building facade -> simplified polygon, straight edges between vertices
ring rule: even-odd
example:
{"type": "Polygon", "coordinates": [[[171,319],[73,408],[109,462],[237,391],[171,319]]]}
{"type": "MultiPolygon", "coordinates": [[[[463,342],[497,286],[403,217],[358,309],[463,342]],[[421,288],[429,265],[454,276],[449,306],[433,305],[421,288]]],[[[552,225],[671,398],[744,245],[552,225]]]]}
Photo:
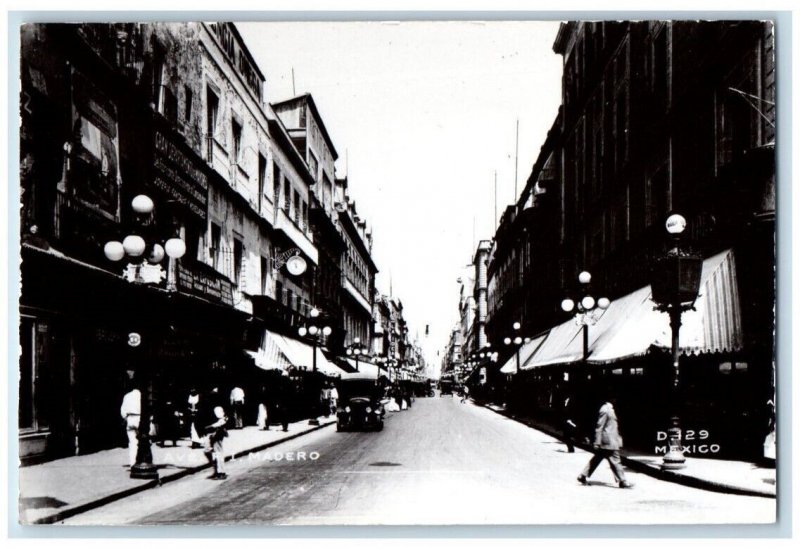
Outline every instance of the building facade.
{"type": "MultiPolygon", "coordinates": [[[[612,391],[620,397],[620,414],[641,417],[625,439],[652,451],[668,410],[668,344],[656,339],[643,341],[634,355],[611,350],[607,338],[627,327],[617,309],[650,283],[653,264],[665,246],[664,220],[672,211],[687,218],[687,239],[706,259],[700,297],[696,328],[684,324],[681,394],[685,428],[708,428],[722,448],[720,455],[751,457],[760,450],[768,420],[767,401],[773,396],[774,203],[774,40],[772,24],[762,22],[572,22],[562,25],[553,49],[564,58],[561,107],[518,203],[506,210],[495,238],[489,269],[489,336],[493,345],[514,320],[532,340],[527,368],[514,378],[512,403],[547,416],[565,394],[579,394],[587,404],[587,420],[600,393],[612,391]],[[562,299],[583,291],[576,277],[584,269],[592,274],[590,293],[610,298],[612,306],[589,330],[588,359],[581,360],[580,344],[573,350],[565,343],[556,349],[557,334],[579,329],[559,305],[562,299]],[[617,315],[620,320],[613,329],[606,325],[617,315]]],[[[632,329],[627,340],[633,342],[645,331],[632,329]]]]}
{"type": "MultiPolygon", "coordinates": [[[[333,171],[336,152],[309,95],[303,101],[307,126],[291,124],[286,108],[278,115],[266,101],[265,79],[233,23],[142,24],[34,24],[21,28],[20,166],[21,258],[19,427],[21,458],[26,462],[96,451],[126,443],[119,419],[121,396],[135,385],[151,398],[151,403],[184,402],[189,388],[244,386],[250,396],[289,370],[311,370],[312,343],[299,336],[299,328],[310,322],[309,311],[318,301],[338,329],[325,344],[334,355],[355,336],[370,342],[375,266],[371,258],[371,237],[333,171]],[[141,256],[118,261],[113,242],[127,242],[132,235],[146,242],[141,256]],[[166,240],[179,237],[187,248],[181,258],[165,257],[166,240]],[[134,212],[133,198],[145,194],[153,204],[152,213],[134,212]],[[300,257],[308,269],[287,269],[287,259],[300,257]]],[[[304,414],[301,376],[292,378],[298,413],[304,414]]],[[[315,355],[326,376],[341,372],[322,355],[315,355]]],[[[309,391],[312,406],[319,392],[309,391]]]]}

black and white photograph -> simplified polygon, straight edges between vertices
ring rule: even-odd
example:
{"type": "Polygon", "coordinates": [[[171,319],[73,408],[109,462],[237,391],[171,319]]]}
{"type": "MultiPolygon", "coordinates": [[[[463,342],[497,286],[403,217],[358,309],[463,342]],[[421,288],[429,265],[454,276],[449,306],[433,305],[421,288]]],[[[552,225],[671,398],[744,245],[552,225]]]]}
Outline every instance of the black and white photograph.
{"type": "Polygon", "coordinates": [[[18,323],[18,363],[16,430],[19,484],[17,522],[24,526],[215,526],[770,525],[778,520],[778,440],[781,364],[776,359],[776,204],[782,182],[776,176],[777,97],[776,22],[768,18],[569,18],[366,20],[203,20],[189,12],[167,21],[118,12],[113,20],[81,12],[69,22],[35,20],[10,29],[19,45],[17,98],[18,184],[9,185],[10,212],[18,217],[18,249],[9,249],[9,278],[19,277],[19,295],[8,303],[18,323]]]}

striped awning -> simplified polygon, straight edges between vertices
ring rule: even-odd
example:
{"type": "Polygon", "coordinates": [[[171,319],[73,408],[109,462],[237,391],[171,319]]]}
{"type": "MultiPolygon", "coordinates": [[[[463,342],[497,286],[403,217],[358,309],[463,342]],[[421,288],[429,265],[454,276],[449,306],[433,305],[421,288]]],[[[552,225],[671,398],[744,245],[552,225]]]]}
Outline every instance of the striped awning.
{"type": "MultiPolygon", "coordinates": [[[[705,260],[702,267],[700,291],[693,311],[683,312],[679,339],[681,354],[735,351],[741,349],[743,340],[740,303],[733,251],[729,249],[705,260]]],[[[668,314],[655,309],[649,285],[613,301],[605,311],[598,312],[595,324],[589,326],[589,363],[601,364],[643,355],[652,347],[671,349],[671,331],[668,314]]],[[[524,367],[529,368],[582,361],[583,349],[582,326],[571,320],[551,329],[547,337],[524,367]]]]}
{"type": "MultiPolygon", "coordinates": [[[[519,362],[520,370],[524,370],[531,367],[527,365],[547,336],[547,334],[543,334],[522,345],[519,351],[519,362]]],[[[517,360],[516,353],[512,353],[510,357],[500,370],[501,373],[512,374],[517,372],[517,360]]]]}
{"type": "Polygon", "coordinates": [[[330,362],[329,362],[319,347],[315,348],[305,343],[273,332],[267,331],[266,333],[267,337],[280,351],[286,358],[291,366],[298,367],[304,367],[308,370],[313,370],[314,361],[314,353],[316,350],[316,365],[317,371],[329,376],[340,376],[344,371],[330,362]]]}
{"type": "Polygon", "coordinates": [[[353,358],[346,358],[347,363],[352,367],[354,371],[358,371],[363,377],[369,377],[376,379],[379,377],[389,377],[389,374],[387,370],[369,362],[359,359],[357,364],[353,358]]]}
{"type": "Polygon", "coordinates": [[[283,352],[274,339],[275,334],[265,330],[260,343],[259,348],[255,351],[247,350],[246,352],[254,361],[257,367],[264,370],[285,370],[292,365],[291,361],[283,352]]]}

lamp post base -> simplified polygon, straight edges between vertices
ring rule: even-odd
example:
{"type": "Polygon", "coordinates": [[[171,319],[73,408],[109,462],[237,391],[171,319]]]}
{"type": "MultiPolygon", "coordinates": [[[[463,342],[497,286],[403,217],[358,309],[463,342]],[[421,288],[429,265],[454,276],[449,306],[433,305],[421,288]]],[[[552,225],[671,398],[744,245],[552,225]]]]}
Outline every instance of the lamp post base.
{"type": "Polygon", "coordinates": [[[137,463],[131,467],[130,478],[136,479],[155,480],[159,479],[159,474],[156,466],[151,463],[137,463]]]}
{"type": "Polygon", "coordinates": [[[661,470],[676,470],[686,468],[686,460],[683,454],[682,447],[682,439],[678,416],[671,419],[671,426],[668,430],[667,434],[668,450],[664,456],[661,466],[661,470]]]}

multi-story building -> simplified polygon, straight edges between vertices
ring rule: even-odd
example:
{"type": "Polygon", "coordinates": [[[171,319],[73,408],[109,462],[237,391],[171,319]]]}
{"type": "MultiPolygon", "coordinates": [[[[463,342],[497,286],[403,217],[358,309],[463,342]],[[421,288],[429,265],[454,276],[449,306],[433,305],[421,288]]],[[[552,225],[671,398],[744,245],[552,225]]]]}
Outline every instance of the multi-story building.
{"type": "Polygon", "coordinates": [[[371,349],[373,355],[387,359],[393,358],[392,351],[392,334],[391,309],[390,298],[381,294],[376,288],[373,303],[373,333],[371,349]]]}
{"type": "Polygon", "coordinates": [[[473,259],[474,277],[474,299],[476,308],[475,325],[475,345],[476,349],[481,349],[485,348],[488,341],[486,333],[486,324],[488,317],[488,276],[487,271],[489,254],[491,250],[492,242],[488,240],[481,240],[478,245],[473,259]]]}
{"type": "Polygon", "coordinates": [[[460,336],[462,355],[467,356],[479,348],[477,343],[476,324],[476,319],[475,282],[475,274],[473,266],[470,265],[463,269],[463,273],[458,279],[460,286],[459,305],[460,327],[461,332],[460,336]]]}
{"type": "Polygon", "coordinates": [[[627,440],[649,447],[665,424],[668,390],[668,332],[666,314],[655,312],[647,294],[652,266],[665,241],[664,221],[670,212],[678,212],[688,219],[686,237],[706,259],[697,311],[687,314],[681,333],[681,397],[685,428],[707,428],[726,455],[751,455],[759,450],[768,424],[766,403],[773,395],[774,217],[774,159],[775,117],[773,28],[769,22],[598,22],[562,24],[553,49],[564,58],[562,106],[518,203],[507,210],[497,234],[489,268],[489,338],[498,338],[509,323],[518,320],[532,340],[527,369],[514,384],[519,396],[516,403],[533,402],[536,409],[549,409],[563,392],[578,393],[591,409],[599,392],[611,391],[620,395],[620,413],[641,418],[627,429],[627,440]],[[611,306],[589,330],[588,357],[583,359],[582,338],[574,337],[581,328],[558,309],[562,299],[582,291],[576,279],[582,269],[592,273],[591,293],[611,298],[611,306]]]}
{"type": "Polygon", "coordinates": [[[314,272],[313,293],[313,304],[323,312],[328,323],[334,330],[328,342],[328,348],[341,351],[344,341],[344,324],[341,308],[342,283],[341,270],[342,256],[345,250],[345,242],[341,232],[338,213],[335,207],[338,200],[335,194],[335,164],[338,154],[312,96],[306,94],[287,100],[271,104],[273,109],[286,127],[294,145],[304,158],[313,179],[311,187],[309,220],[314,239],[319,251],[319,262],[314,272]]]}
{"type": "Polygon", "coordinates": [[[372,300],[374,295],[375,277],[378,270],[371,257],[372,237],[366,226],[366,221],[358,215],[354,201],[349,196],[347,190],[347,178],[335,180],[338,188],[334,195],[344,198],[343,202],[337,202],[337,209],[345,247],[341,262],[342,292],[341,307],[346,334],[345,345],[350,345],[356,337],[363,345],[369,345],[372,339],[372,300]]]}
{"type": "Polygon", "coordinates": [[[461,327],[460,322],[457,322],[450,331],[450,336],[444,351],[440,373],[441,376],[449,375],[453,375],[463,363],[461,335],[461,327]]]}

